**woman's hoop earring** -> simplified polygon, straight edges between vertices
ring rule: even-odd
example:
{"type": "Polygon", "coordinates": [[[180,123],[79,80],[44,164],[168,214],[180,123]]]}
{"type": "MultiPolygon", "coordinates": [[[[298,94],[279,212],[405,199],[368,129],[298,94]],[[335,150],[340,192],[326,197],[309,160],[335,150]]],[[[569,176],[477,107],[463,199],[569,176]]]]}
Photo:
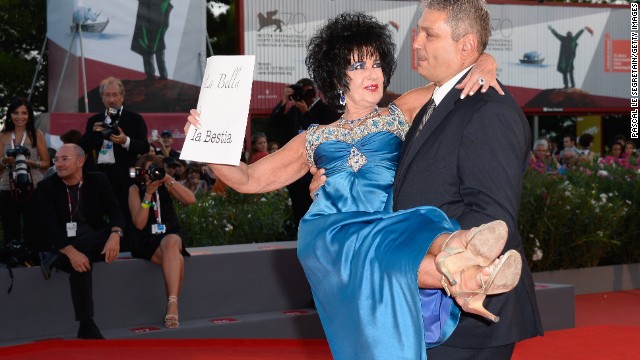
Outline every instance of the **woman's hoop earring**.
{"type": "Polygon", "coordinates": [[[339,99],[340,105],[345,106],[346,104],[346,99],[344,95],[342,90],[338,90],[339,94],[340,94],[340,98],[339,99]]]}

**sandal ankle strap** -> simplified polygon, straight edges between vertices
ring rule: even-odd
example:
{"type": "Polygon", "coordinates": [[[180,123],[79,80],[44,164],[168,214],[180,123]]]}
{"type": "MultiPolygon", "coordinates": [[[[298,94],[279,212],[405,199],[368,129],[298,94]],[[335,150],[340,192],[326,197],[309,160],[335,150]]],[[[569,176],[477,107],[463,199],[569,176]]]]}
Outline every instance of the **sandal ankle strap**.
{"type": "Polygon", "coordinates": [[[447,278],[443,275],[442,274],[441,281],[441,285],[443,286],[443,290],[446,292],[447,296],[451,297],[451,293],[448,286],[446,279],[447,278]]]}
{"type": "Polygon", "coordinates": [[[446,246],[451,238],[458,232],[460,231],[458,230],[456,230],[448,236],[448,237],[443,244],[441,248],[441,251],[444,251],[446,247],[446,246]]]}

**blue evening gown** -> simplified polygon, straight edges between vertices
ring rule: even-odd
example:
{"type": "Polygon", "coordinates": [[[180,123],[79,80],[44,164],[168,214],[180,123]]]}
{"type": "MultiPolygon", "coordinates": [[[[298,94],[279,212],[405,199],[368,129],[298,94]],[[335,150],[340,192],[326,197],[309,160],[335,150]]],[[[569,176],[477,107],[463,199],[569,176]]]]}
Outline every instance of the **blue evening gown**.
{"type": "Polygon", "coordinates": [[[298,244],[298,255],[312,289],[316,306],[334,359],[373,359],[388,360],[409,359],[426,359],[426,348],[441,344],[454,330],[458,322],[460,310],[442,290],[417,288],[417,271],[433,240],[442,233],[451,233],[459,228],[456,222],[451,220],[439,209],[427,206],[392,213],[393,180],[404,138],[409,126],[399,109],[392,104],[389,109],[390,114],[378,116],[351,130],[334,127],[319,128],[313,124],[307,131],[307,156],[310,163],[326,170],[326,184],[316,192],[316,199],[299,225],[298,244]]]}

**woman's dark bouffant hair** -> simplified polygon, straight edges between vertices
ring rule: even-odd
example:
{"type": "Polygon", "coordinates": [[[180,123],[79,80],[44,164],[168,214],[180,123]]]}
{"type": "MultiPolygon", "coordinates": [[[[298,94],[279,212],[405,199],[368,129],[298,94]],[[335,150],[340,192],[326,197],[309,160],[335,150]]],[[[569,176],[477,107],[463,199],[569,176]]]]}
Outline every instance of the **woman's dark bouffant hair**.
{"type": "Polygon", "coordinates": [[[338,90],[349,91],[347,69],[352,63],[352,56],[355,51],[358,60],[363,60],[369,55],[377,55],[381,61],[384,78],[384,90],[388,86],[396,67],[395,52],[396,47],[389,29],[383,24],[373,17],[363,13],[353,12],[347,12],[330,19],[326,25],[318,30],[308,43],[308,52],[305,62],[308,71],[311,77],[330,104],[338,105],[339,95],[338,90]]]}
{"type": "Polygon", "coordinates": [[[11,114],[19,107],[24,105],[27,109],[28,115],[28,120],[26,124],[26,131],[31,140],[33,148],[37,146],[37,140],[33,107],[27,99],[21,98],[14,98],[10,103],[7,109],[6,118],[4,123],[4,127],[1,132],[6,133],[12,132],[15,128],[15,124],[11,120],[11,114]]]}

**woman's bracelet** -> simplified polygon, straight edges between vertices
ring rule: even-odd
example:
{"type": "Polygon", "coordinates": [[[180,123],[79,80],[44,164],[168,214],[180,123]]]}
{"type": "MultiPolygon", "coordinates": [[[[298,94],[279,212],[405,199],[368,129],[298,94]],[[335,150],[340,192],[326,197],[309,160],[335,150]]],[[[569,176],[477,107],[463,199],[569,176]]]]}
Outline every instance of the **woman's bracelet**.
{"type": "Polygon", "coordinates": [[[38,160],[36,160],[35,163],[35,167],[36,169],[40,169],[41,162],[38,160]]]}
{"type": "Polygon", "coordinates": [[[155,207],[155,204],[152,202],[147,200],[143,200],[141,203],[141,207],[147,209],[151,207],[155,207]]]}

